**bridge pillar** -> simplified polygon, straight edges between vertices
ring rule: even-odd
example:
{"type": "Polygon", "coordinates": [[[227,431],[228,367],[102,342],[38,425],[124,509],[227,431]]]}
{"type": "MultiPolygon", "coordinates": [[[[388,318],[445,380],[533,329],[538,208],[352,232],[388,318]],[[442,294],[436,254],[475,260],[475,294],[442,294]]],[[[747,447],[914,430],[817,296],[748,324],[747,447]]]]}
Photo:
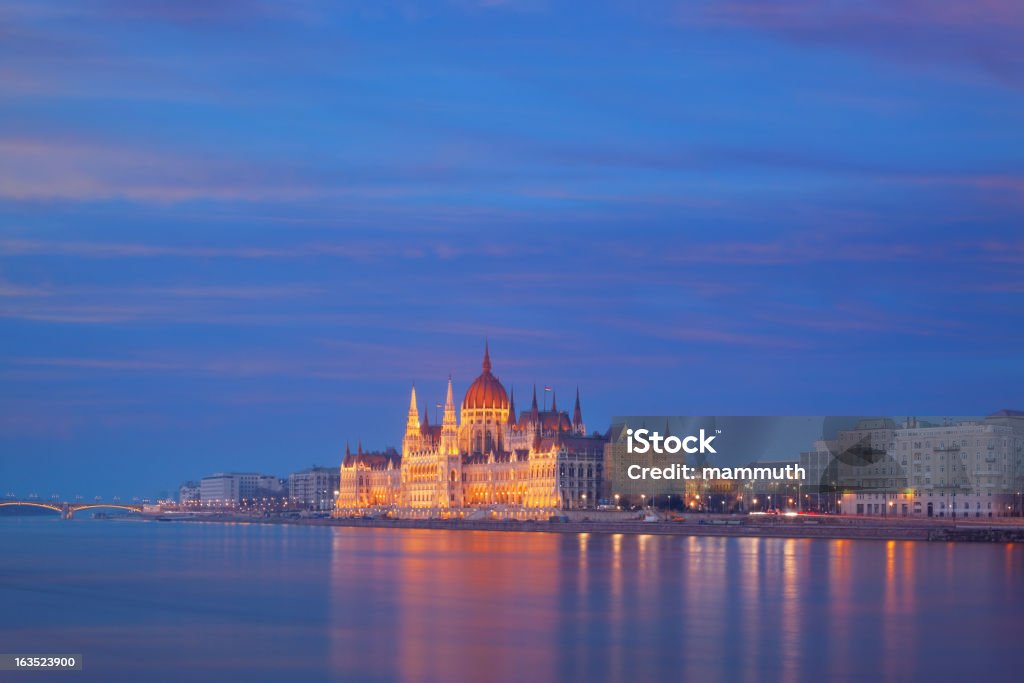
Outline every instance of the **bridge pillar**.
{"type": "Polygon", "coordinates": [[[61,507],[61,515],[63,520],[68,520],[72,519],[73,510],[71,508],[70,504],[64,502],[61,507]]]}

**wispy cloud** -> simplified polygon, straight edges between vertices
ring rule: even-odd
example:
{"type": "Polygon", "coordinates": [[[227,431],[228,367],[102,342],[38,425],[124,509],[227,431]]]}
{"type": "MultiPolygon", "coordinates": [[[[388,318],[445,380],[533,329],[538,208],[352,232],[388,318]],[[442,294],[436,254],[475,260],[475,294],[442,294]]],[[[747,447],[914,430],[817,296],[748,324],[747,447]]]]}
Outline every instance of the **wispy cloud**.
{"type": "Polygon", "coordinates": [[[940,311],[930,311],[930,315],[924,315],[918,310],[889,310],[859,301],[841,301],[826,309],[783,303],[778,305],[772,310],[761,313],[758,317],[762,320],[787,328],[797,328],[831,334],[870,333],[881,335],[905,335],[927,337],[940,335],[949,336],[968,333],[969,327],[959,320],[940,311]]]}
{"type": "MultiPolygon", "coordinates": [[[[331,379],[365,379],[374,376],[371,370],[356,363],[334,358],[302,358],[291,356],[273,356],[257,353],[238,353],[227,356],[208,356],[184,358],[179,351],[160,355],[152,354],[148,357],[121,357],[117,358],[69,356],[65,357],[22,357],[9,359],[8,363],[11,367],[71,370],[100,373],[106,376],[129,373],[168,373],[200,376],[246,378],[251,377],[279,377],[331,379]]],[[[387,367],[377,367],[378,372],[386,372],[387,367]]]]}
{"type": "Polygon", "coordinates": [[[191,156],[177,150],[156,148],[138,144],[60,136],[50,139],[5,136],[0,139],[0,198],[20,200],[58,199],[88,201],[118,199],[162,203],[173,203],[204,199],[249,202],[297,201],[318,198],[346,198],[381,199],[414,194],[422,190],[407,183],[393,182],[404,171],[396,169],[391,183],[375,174],[352,174],[347,168],[326,172],[296,162],[285,168],[273,160],[246,160],[195,152],[191,156]]]}
{"type": "Polygon", "coordinates": [[[762,2],[758,0],[715,1],[679,4],[678,18],[686,24],[742,26],[770,33],[806,46],[853,49],[905,64],[926,64],[963,66],[982,70],[998,82],[1016,88],[1024,87],[1024,48],[1019,38],[1024,28],[1024,6],[1016,0],[980,0],[976,2],[960,2],[956,0],[842,0],[824,3],[813,0],[787,0],[783,2],[762,2]]]}
{"type": "Polygon", "coordinates": [[[0,277],[0,298],[12,298],[35,297],[46,296],[50,294],[50,290],[44,287],[38,286],[28,286],[12,283],[0,277]]]}
{"type": "Polygon", "coordinates": [[[988,259],[994,262],[1018,264],[1024,263],[1024,240],[1002,240],[984,239],[979,243],[979,247],[988,259]]]}
{"type": "Polygon", "coordinates": [[[194,244],[174,244],[65,240],[61,241],[18,238],[0,239],[0,256],[72,256],[90,258],[153,258],[157,257],[259,259],[298,259],[316,257],[349,259],[363,261],[400,258],[409,259],[428,259],[433,258],[445,260],[467,257],[499,258],[537,254],[543,250],[543,246],[514,242],[503,242],[496,240],[468,240],[448,241],[441,239],[423,238],[403,233],[392,239],[369,239],[353,237],[343,241],[294,243],[261,246],[253,244],[232,244],[221,246],[194,244]]]}

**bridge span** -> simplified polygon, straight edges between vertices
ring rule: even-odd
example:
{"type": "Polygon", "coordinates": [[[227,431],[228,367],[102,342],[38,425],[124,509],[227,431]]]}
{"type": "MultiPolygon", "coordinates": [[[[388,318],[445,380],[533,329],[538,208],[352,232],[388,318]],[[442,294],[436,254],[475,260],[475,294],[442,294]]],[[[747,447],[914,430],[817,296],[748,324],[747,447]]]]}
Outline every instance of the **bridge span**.
{"type": "Polygon", "coordinates": [[[101,502],[88,503],[52,502],[33,500],[1,500],[0,508],[18,506],[40,508],[49,510],[59,513],[63,519],[71,520],[75,512],[93,509],[117,509],[137,513],[142,513],[144,507],[140,504],[107,503],[101,502]]]}

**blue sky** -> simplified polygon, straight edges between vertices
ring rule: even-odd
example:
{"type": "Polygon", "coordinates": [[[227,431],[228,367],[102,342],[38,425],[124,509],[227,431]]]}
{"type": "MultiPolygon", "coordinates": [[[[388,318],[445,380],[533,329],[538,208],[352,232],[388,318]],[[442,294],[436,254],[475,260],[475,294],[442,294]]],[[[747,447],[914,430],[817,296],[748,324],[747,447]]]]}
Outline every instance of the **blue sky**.
{"type": "Polygon", "coordinates": [[[1021,400],[1024,278],[1024,6],[1008,0],[977,2],[593,2],[450,2],[236,2],[0,2],[0,494],[151,495],[212,471],[242,469],[279,473],[339,461],[346,440],[376,448],[399,443],[411,381],[426,402],[440,401],[449,371],[459,392],[477,374],[485,336],[490,339],[495,372],[523,404],[533,383],[552,385],[567,404],[579,384],[588,426],[603,430],[615,414],[980,414],[1024,404],[1021,400]]]}

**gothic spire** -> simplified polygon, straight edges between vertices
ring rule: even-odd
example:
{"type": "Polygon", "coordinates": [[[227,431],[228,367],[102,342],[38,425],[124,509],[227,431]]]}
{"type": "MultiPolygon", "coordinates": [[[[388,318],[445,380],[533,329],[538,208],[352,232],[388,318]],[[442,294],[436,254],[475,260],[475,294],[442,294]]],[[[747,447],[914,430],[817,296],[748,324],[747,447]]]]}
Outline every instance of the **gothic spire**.
{"type": "Polygon", "coordinates": [[[455,408],[453,397],[452,379],[449,374],[446,399],[441,432],[440,446],[443,454],[450,455],[458,453],[457,436],[458,429],[455,408]]]}
{"type": "Polygon", "coordinates": [[[491,361],[489,355],[489,342],[485,337],[485,352],[482,364],[482,369],[484,374],[487,374],[491,372],[491,361]]]}
{"type": "Polygon", "coordinates": [[[453,397],[452,378],[449,374],[446,399],[444,411],[443,425],[449,425],[449,423],[454,426],[456,421],[455,408],[453,397]]]}
{"type": "Polygon", "coordinates": [[[418,413],[415,387],[414,383],[411,390],[410,404],[407,421],[407,435],[420,430],[420,422],[418,413]]]}
{"type": "Polygon", "coordinates": [[[514,397],[514,386],[510,392],[510,396],[509,411],[507,423],[510,427],[516,425],[516,419],[514,397]]]}
{"type": "Polygon", "coordinates": [[[580,401],[579,388],[577,385],[573,419],[573,426],[578,432],[582,427],[583,422],[580,401]]]}

